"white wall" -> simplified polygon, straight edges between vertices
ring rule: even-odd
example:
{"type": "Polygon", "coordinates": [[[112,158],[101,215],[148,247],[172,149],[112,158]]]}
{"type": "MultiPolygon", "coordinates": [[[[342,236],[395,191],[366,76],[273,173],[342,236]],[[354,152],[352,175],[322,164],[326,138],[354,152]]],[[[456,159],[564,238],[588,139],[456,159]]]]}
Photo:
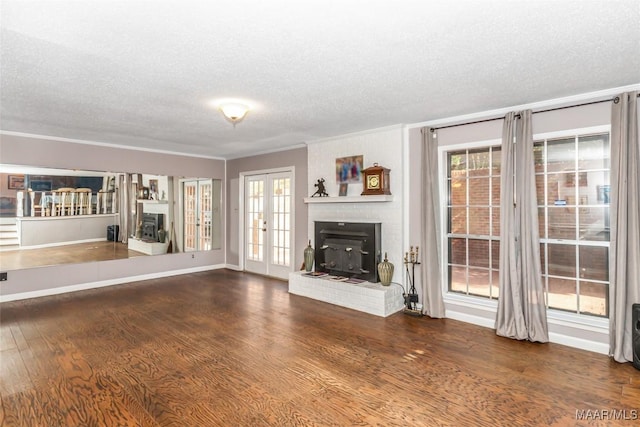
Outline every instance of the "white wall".
{"type": "MultiPolygon", "coordinates": [[[[335,174],[336,158],[363,155],[364,169],[376,163],[390,169],[390,184],[393,201],[385,202],[309,204],[308,211],[308,239],[314,243],[314,221],[377,222],[382,223],[382,253],[387,252],[389,259],[395,266],[394,281],[402,284],[403,252],[409,248],[403,249],[403,129],[399,126],[346,135],[314,142],[308,145],[308,196],[316,191],[314,185],[319,178],[324,178],[327,192],[330,196],[337,197],[339,185],[336,181],[335,174]]],[[[362,191],[362,184],[349,184],[347,196],[359,196],[362,191]]]]}

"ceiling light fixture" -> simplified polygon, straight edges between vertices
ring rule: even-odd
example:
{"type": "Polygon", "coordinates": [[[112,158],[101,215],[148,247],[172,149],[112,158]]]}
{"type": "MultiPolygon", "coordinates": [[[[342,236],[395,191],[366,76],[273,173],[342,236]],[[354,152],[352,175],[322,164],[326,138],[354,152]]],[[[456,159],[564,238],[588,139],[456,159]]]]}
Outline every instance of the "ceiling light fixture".
{"type": "Polygon", "coordinates": [[[246,116],[250,108],[246,105],[238,103],[226,103],[219,106],[219,109],[227,120],[232,123],[235,129],[236,124],[242,121],[246,116]]]}

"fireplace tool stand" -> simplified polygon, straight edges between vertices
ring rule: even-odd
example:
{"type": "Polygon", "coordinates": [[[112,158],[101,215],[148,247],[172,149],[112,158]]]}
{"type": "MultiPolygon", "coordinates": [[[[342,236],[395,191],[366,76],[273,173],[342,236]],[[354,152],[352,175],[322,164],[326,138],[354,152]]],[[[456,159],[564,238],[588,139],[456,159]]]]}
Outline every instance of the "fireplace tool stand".
{"type": "Polygon", "coordinates": [[[405,253],[404,261],[405,269],[409,291],[403,294],[405,307],[403,311],[406,314],[417,316],[422,316],[421,310],[417,308],[418,296],[415,286],[415,269],[416,265],[420,265],[418,253],[419,253],[419,247],[415,246],[415,252],[413,246],[411,246],[410,251],[405,253]]]}

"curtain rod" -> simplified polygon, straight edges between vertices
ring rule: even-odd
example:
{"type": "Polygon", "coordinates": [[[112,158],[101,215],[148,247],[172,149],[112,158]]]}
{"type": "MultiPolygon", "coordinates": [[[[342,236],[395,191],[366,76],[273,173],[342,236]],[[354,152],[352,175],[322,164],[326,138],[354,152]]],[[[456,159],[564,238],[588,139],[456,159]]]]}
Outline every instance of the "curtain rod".
{"type": "MultiPolygon", "coordinates": [[[[533,112],[532,114],[542,113],[547,112],[577,107],[590,105],[597,104],[605,102],[611,102],[618,103],[620,99],[618,95],[615,98],[589,102],[578,104],[566,106],[547,109],[533,112]]],[[[467,125],[487,122],[499,120],[503,120],[505,117],[497,117],[495,118],[487,119],[475,121],[443,126],[435,127],[431,127],[429,131],[434,132],[437,130],[467,125]]],[[[515,117],[521,117],[518,113],[515,117]]],[[[640,97],[640,93],[638,93],[638,97],[640,97]]]]}

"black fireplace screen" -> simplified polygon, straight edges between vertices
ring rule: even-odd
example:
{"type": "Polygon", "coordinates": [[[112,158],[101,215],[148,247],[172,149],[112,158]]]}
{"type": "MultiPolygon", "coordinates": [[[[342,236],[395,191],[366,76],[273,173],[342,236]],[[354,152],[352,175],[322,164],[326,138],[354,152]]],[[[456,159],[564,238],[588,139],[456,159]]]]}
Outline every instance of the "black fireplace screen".
{"type": "Polygon", "coordinates": [[[377,265],[381,259],[381,223],[375,223],[316,222],[315,223],[315,259],[316,271],[325,272],[334,275],[358,278],[372,282],[378,282],[377,265]]]}

